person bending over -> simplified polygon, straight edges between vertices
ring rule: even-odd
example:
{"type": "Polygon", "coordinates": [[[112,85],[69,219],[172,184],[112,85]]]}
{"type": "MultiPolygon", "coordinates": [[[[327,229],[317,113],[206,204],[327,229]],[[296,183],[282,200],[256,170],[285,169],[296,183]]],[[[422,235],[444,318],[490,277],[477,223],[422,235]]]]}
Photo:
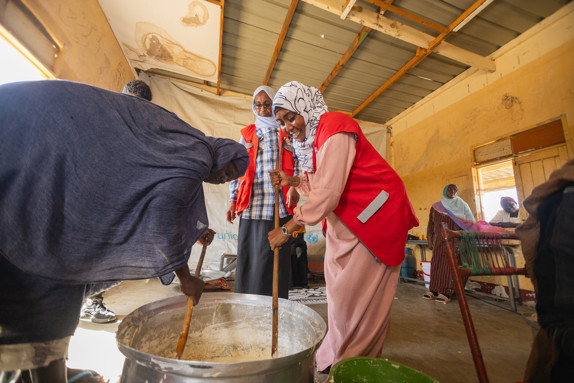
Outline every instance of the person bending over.
{"type": "Polygon", "coordinates": [[[208,137],[163,108],[141,99],[76,82],[46,80],[35,82],[21,82],[0,85],[0,212],[0,367],[0,371],[14,379],[23,374],[40,383],[64,383],[68,380],[65,359],[70,338],[78,325],[87,285],[159,277],[164,284],[169,284],[177,274],[182,292],[198,304],[204,285],[203,281],[191,275],[187,263],[194,242],[207,243],[213,239],[213,231],[209,230],[202,182],[223,183],[243,175],[247,167],[248,156],[244,147],[232,140],[208,137]]]}
{"type": "MultiPolygon", "coordinates": [[[[113,311],[107,308],[103,301],[104,301],[103,291],[112,286],[109,284],[97,285],[89,286],[89,289],[96,291],[103,290],[96,294],[92,295],[85,301],[81,311],[81,319],[88,320],[94,323],[108,323],[116,321],[117,317],[113,311]]],[[[142,98],[148,101],[152,101],[152,93],[150,87],[144,82],[140,80],[133,80],[125,84],[122,93],[128,94],[142,98]]]]}

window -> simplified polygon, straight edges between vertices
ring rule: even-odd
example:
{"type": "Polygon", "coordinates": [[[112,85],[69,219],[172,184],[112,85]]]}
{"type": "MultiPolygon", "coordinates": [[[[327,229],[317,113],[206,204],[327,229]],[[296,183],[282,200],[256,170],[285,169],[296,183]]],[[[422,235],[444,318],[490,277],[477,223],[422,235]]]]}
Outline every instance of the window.
{"type": "Polygon", "coordinates": [[[518,203],[518,198],[514,174],[512,160],[508,160],[500,163],[485,166],[477,168],[478,192],[480,204],[480,210],[479,214],[483,220],[489,222],[501,208],[500,203],[500,198],[506,196],[511,197],[518,203]]]}
{"type": "MultiPolygon", "coordinates": [[[[475,195],[477,202],[477,212],[478,218],[489,222],[501,208],[499,202],[501,197],[506,196],[512,197],[520,206],[523,200],[529,196],[535,186],[539,185],[547,180],[551,172],[559,168],[570,158],[565,142],[565,136],[563,128],[566,124],[563,116],[542,123],[537,126],[499,139],[477,147],[473,148],[475,184],[475,195]]],[[[524,209],[520,209],[520,219],[526,219],[527,215],[524,209]]]]}
{"type": "Polygon", "coordinates": [[[40,80],[46,78],[42,74],[31,62],[0,36],[0,56],[3,62],[2,67],[2,71],[0,71],[0,85],[6,83],[18,81],[23,81],[40,80]]]}

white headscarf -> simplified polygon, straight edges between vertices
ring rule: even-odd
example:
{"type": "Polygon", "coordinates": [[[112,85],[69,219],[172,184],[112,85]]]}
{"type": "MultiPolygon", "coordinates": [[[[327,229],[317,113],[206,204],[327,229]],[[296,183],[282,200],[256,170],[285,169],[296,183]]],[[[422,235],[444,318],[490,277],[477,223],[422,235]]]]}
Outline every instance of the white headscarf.
{"type": "Polygon", "coordinates": [[[442,205],[453,214],[457,217],[465,220],[471,222],[475,222],[475,219],[470,208],[467,203],[458,196],[458,187],[453,184],[449,184],[444,188],[443,193],[443,197],[441,200],[442,205]],[[455,197],[451,198],[447,196],[447,188],[452,185],[456,187],[457,191],[455,197]]]}
{"type": "Polygon", "coordinates": [[[256,117],[255,123],[256,127],[263,131],[274,129],[279,129],[278,123],[274,117],[265,117],[259,116],[255,107],[255,97],[263,90],[269,97],[272,102],[276,93],[271,87],[263,85],[258,87],[254,92],[253,95],[252,109],[256,117]]]}
{"type": "Polygon", "coordinates": [[[305,141],[301,142],[296,140],[292,140],[294,151],[302,170],[309,172],[313,172],[313,147],[317,128],[321,115],[329,111],[320,92],[317,88],[304,85],[296,81],[291,81],[282,86],[278,91],[273,100],[273,114],[275,115],[278,110],[285,109],[297,113],[303,117],[306,125],[305,134],[305,141]]]}

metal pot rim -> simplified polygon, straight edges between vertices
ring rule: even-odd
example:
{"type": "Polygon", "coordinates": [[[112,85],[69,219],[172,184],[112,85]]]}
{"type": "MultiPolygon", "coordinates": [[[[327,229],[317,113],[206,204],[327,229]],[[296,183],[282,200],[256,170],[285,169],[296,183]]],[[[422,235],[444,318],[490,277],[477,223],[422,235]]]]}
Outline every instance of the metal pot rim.
{"type": "MultiPolygon", "coordinates": [[[[233,363],[209,362],[171,359],[147,353],[136,349],[123,343],[127,339],[131,339],[128,326],[130,316],[141,315],[158,310],[185,307],[187,300],[186,296],[182,295],[152,302],[142,306],[127,315],[118,328],[116,336],[116,341],[118,348],[126,358],[144,366],[173,374],[185,376],[201,373],[221,377],[225,377],[237,375],[238,370],[246,370],[253,374],[281,369],[306,358],[314,352],[326,334],[326,324],[319,314],[312,309],[302,304],[285,299],[279,298],[279,310],[299,311],[313,319],[313,328],[317,328],[317,337],[312,346],[299,352],[275,358],[233,363]]],[[[257,305],[268,304],[271,308],[272,298],[267,296],[231,293],[218,293],[203,296],[200,303],[213,305],[221,303],[246,304],[257,305]]]]}

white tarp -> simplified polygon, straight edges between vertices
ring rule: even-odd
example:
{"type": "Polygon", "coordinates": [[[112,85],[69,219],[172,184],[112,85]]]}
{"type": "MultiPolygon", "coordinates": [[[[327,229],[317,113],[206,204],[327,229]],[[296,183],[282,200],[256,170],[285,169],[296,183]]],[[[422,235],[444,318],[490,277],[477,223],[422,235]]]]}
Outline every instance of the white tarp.
{"type": "MultiPolygon", "coordinates": [[[[251,106],[252,101],[251,96],[217,96],[209,92],[193,86],[153,76],[141,75],[141,79],[150,85],[153,95],[153,102],[173,112],[192,126],[211,136],[231,138],[238,141],[240,137],[240,129],[254,122],[255,118],[251,106]]],[[[210,223],[210,227],[217,232],[214,240],[207,250],[203,266],[206,269],[219,270],[221,256],[226,253],[236,254],[237,246],[237,234],[239,219],[235,220],[233,226],[226,221],[225,216],[228,207],[229,183],[222,185],[204,184],[205,196],[210,223]]],[[[320,224],[312,227],[307,227],[305,238],[308,248],[308,254],[323,257],[325,249],[325,242],[320,224]]],[[[383,126],[359,121],[367,138],[384,157],[384,149],[386,145],[386,130],[383,126]]],[[[189,265],[193,270],[196,265],[202,248],[197,244],[193,247],[189,265]]]]}

